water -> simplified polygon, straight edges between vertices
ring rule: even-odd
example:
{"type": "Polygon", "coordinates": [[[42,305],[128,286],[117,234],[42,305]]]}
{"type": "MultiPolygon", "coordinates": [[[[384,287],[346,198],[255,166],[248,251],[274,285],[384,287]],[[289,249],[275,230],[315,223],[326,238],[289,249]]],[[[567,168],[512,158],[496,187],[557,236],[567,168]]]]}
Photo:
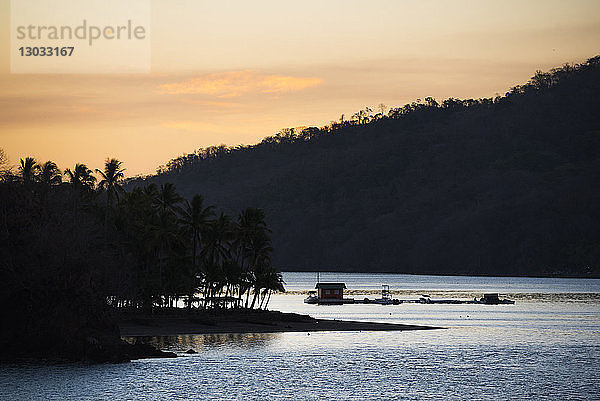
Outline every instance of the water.
{"type": "MultiPolygon", "coordinates": [[[[438,290],[451,291],[466,291],[512,293],[600,293],[600,279],[541,278],[519,277],[488,277],[466,276],[448,276],[366,273],[344,273],[324,272],[319,274],[321,282],[344,282],[349,289],[380,289],[383,284],[389,285],[390,289],[401,290],[423,290],[434,291],[438,290]]],[[[317,273],[307,272],[284,272],[283,277],[288,291],[293,291],[314,289],[317,273]]]]}
{"type": "Polygon", "coordinates": [[[269,309],[307,313],[317,317],[444,326],[445,330],[397,332],[335,332],[305,333],[206,335],[154,338],[153,343],[181,354],[177,359],[135,361],[129,364],[86,366],[75,364],[56,366],[26,365],[0,365],[0,398],[9,400],[116,399],[260,399],[321,400],[460,399],[478,400],[501,399],[600,399],[600,300],[600,280],[454,277],[346,274],[322,274],[321,281],[343,281],[350,288],[368,293],[387,283],[404,297],[423,291],[445,295],[497,292],[524,296],[514,305],[423,305],[419,304],[318,306],[302,304],[303,292],[314,287],[314,273],[285,273],[284,278],[295,295],[274,296],[269,309]],[[194,355],[182,354],[190,347],[199,352],[194,355]]]}

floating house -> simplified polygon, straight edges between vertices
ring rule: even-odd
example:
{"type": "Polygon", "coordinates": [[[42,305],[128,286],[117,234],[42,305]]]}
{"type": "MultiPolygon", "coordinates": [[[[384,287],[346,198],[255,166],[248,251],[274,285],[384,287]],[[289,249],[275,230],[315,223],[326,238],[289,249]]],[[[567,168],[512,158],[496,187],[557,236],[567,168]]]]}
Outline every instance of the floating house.
{"type": "Polygon", "coordinates": [[[308,297],[304,298],[304,303],[310,304],[327,305],[356,304],[398,305],[402,303],[444,304],[485,304],[489,305],[510,304],[514,304],[515,301],[507,299],[500,299],[498,293],[485,293],[483,298],[467,300],[463,299],[431,299],[429,295],[422,295],[419,299],[413,300],[402,300],[393,298],[388,285],[382,285],[381,298],[371,299],[367,297],[363,299],[344,298],[344,291],[347,287],[344,283],[318,282],[315,287],[316,291],[308,291],[308,297]]]}
{"type": "Polygon", "coordinates": [[[344,283],[330,283],[318,282],[315,288],[318,291],[310,291],[308,297],[304,301],[305,303],[314,304],[325,304],[325,305],[350,303],[354,303],[354,299],[347,299],[343,298],[344,290],[346,287],[344,283]]]}
{"type": "Polygon", "coordinates": [[[343,290],[347,288],[344,283],[317,283],[315,288],[318,292],[318,300],[333,300],[337,299],[342,300],[343,298],[343,290]]]}

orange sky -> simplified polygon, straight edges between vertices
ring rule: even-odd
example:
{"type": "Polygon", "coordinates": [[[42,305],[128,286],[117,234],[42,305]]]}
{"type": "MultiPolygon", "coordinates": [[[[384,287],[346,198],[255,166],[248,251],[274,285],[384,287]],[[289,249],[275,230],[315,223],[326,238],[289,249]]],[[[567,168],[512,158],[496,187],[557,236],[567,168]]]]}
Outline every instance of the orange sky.
{"type": "Polygon", "coordinates": [[[9,74],[9,1],[0,0],[2,38],[0,45],[0,144],[13,163],[30,154],[43,161],[53,159],[62,169],[83,161],[93,168],[100,167],[106,157],[117,157],[125,162],[128,174],[150,173],[171,158],[211,144],[252,144],[284,127],[322,125],[366,106],[373,108],[381,102],[393,107],[425,96],[473,98],[504,93],[509,87],[527,80],[538,69],[547,69],[569,62],[580,62],[600,53],[600,2],[596,0],[565,1],[543,0],[516,1],[414,0],[375,0],[370,2],[347,0],[263,1],[152,1],[151,44],[152,70],[151,74],[9,74]]]}

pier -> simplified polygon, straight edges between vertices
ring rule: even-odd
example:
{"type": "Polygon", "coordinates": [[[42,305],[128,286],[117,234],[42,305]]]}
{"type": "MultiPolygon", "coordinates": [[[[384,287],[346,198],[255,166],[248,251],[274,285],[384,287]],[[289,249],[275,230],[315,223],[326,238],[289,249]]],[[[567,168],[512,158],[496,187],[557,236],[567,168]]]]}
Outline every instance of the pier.
{"type": "Polygon", "coordinates": [[[482,298],[464,299],[432,299],[429,295],[425,294],[416,299],[400,299],[392,297],[388,285],[382,285],[381,298],[373,298],[365,297],[361,299],[357,298],[345,298],[342,291],[347,288],[344,283],[317,283],[315,289],[318,291],[309,291],[308,297],[304,299],[304,303],[322,305],[366,304],[381,305],[399,305],[405,303],[434,304],[480,304],[489,305],[514,304],[515,301],[507,299],[501,299],[498,293],[485,293],[482,298]]]}

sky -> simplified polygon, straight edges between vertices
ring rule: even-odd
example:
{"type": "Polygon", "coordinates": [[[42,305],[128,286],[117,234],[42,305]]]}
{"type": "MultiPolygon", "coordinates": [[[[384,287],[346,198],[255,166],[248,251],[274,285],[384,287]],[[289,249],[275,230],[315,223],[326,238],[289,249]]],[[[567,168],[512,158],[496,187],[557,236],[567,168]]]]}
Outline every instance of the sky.
{"type": "Polygon", "coordinates": [[[24,156],[34,156],[38,161],[54,160],[63,169],[82,161],[92,168],[99,168],[108,156],[124,161],[127,175],[150,174],[170,159],[209,145],[253,144],[285,127],[320,126],[368,106],[374,109],[380,102],[392,108],[428,96],[441,100],[449,97],[468,98],[489,97],[505,93],[510,87],[527,81],[536,71],[579,62],[600,54],[600,1],[594,0],[499,0],[373,0],[368,2],[351,0],[258,0],[248,1],[150,0],[150,71],[143,73],[119,74],[84,73],[22,74],[10,73],[10,0],[0,0],[0,144],[14,165],[24,156]]]}

